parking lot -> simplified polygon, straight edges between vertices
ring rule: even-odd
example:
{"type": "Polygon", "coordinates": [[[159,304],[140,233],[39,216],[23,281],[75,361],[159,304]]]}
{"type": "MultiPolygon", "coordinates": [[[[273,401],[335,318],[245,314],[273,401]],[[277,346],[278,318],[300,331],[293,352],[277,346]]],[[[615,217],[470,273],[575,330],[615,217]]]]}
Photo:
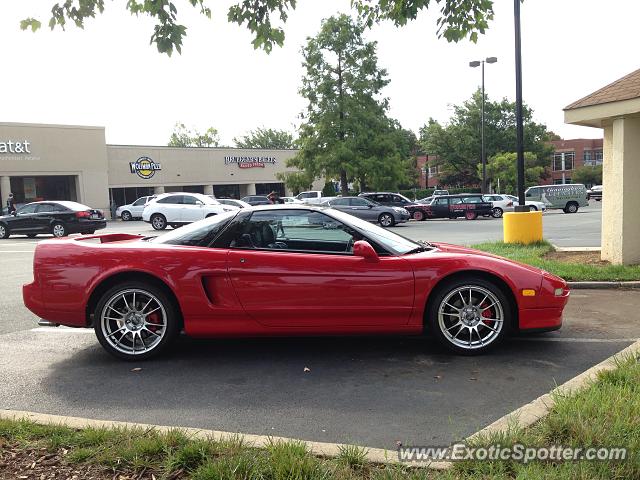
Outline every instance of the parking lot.
{"type": "MultiPolygon", "coordinates": [[[[439,445],[464,437],[632,343],[640,334],[636,311],[640,308],[640,291],[574,291],[566,312],[564,328],[557,332],[511,339],[493,353],[480,357],[451,356],[429,339],[398,337],[355,337],[210,340],[181,339],[166,357],[140,363],[125,363],[111,358],[98,344],[91,330],[37,327],[37,318],[22,305],[20,286],[30,280],[33,249],[37,241],[19,237],[0,242],[0,268],[4,275],[0,304],[0,358],[4,380],[0,385],[1,408],[105,419],[197,427],[334,442],[347,442],[376,447],[395,448],[397,441],[417,445],[439,445]]],[[[500,238],[501,219],[412,222],[396,229],[408,237],[468,244],[500,238]]],[[[577,246],[575,242],[599,239],[599,207],[573,215],[551,212],[544,215],[546,236],[555,244],[577,246]]],[[[152,232],[146,223],[111,223],[106,231],[152,232]]]]}

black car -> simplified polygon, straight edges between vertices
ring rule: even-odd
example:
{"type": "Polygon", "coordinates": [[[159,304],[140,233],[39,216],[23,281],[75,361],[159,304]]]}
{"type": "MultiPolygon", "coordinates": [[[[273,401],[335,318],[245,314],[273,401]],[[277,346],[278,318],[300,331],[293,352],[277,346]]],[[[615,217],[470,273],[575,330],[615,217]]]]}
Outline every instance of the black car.
{"type": "Polygon", "coordinates": [[[249,195],[251,196],[246,196],[241,199],[243,201],[253,206],[260,205],[267,205],[272,204],[266,196],[253,195],[249,195]]]}
{"type": "Polygon", "coordinates": [[[396,207],[400,207],[404,208],[410,205],[414,205],[414,203],[406,197],[398,193],[384,192],[372,192],[368,193],[362,193],[358,195],[360,196],[373,201],[377,203],[385,206],[396,207]]]}
{"type": "Polygon", "coordinates": [[[461,194],[457,195],[443,195],[434,197],[430,204],[426,205],[422,204],[411,205],[406,207],[414,220],[425,220],[428,218],[455,218],[464,216],[467,220],[474,220],[479,216],[490,216],[492,212],[493,203],[485,201],[481,194],[461,194]]]}
{"type": "Polygon", "coordinates": [[[39,234],[51,234],[55,237],[63,237],[72,233],[80,233],[91,234],[98,230],[106,227],[106,221],[102,212],[82,204],[70,201],[43,201],[26,204],[11,215],[0,216],[0,239],[5,239],[12,235],[25,235],[32,238],[39,234]]]}

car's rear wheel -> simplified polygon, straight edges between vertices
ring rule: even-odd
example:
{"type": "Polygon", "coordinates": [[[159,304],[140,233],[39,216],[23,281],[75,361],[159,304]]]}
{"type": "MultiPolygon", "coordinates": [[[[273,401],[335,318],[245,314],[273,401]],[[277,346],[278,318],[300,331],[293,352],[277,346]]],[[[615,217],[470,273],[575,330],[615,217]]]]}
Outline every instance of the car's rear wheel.
{"type": "Polygon", "coordinates": [[[128,221],[132,220],[132,216],[130,212],[128,211],[123,211],[121,215],[121,219],[124,221],[128,221]]]}
{"type": "Polygon", "coordinates": [[[465,218],[468,220],[475,220],[477,217],[478,216],[476,212],[470,211],[466,211],[465,214],[465,218]]]}
{"type": "Polygon", "coordinates": [[[529,211],[538,211],[538,208],[534,205],[530,205],[529,207],[529,211]]]}
{"type": "Polygon", "coordinates": [[[424,212],[423,212],[420,210],[415,210],[412,216],[414,220],[418,221],[422,221],[426,219],[424,212]]]}
{"type": "Polygon", "coordinates": [[[492,213],[491,215],[495,218],[501,218],[503,215],[503,210],[499,207],[495,207],[492,209],[492,213]]]}
{"type": "Polygon", "coordinates": [[[162,230],[166,229],[167,225],[167,221],[165,216],[161,214],[156,214],[152,215],[150,220],[151,220],[152,227],[156,230],[162,230]]]}
{"type": "Polygon", "coordinates": [[[133,281],[115,286],[103,294],[95,309],[94,320],[94,330],[101,345],[112,355],[125,360],[142,360],[157,355],[167,348],[179,332],[179,314],[174,304],[163,289],[150,283],[133,281]]]}
{"type": "Polygon", "coordinates": [[[503,291],[494,283],[483,278],[469,275],[450,281],[437,288],[429,302],[428,313],[428,327],[440,343],[453,352],[468,355],[484,353],[501,342],[507,334],[513,318],[513,307],[503,291]]]}
{"type": "Polygon", "coordinates": [[[4,224],[0,223],[0,239],[4,239],[9,238],[10,234],[10,230],[8,226],[4,224]]]}
{"type": "Polygon", "coordinates": [[[575,202],[568,202],[565,207],[564,210],[565,213],[575,213],[578,211],[579,207],[579,205],[575,202]]]}
{"type": "Polygon", "coordinates": [[[394,216],[388,213],[384,213],[379,216],[378,221],[381,226],[385,227],[389,227],[394,226],[395,222],[394,216]]]}
{"type": "Polygon", "coordinates": [[[68,232],[66,227],[63,223],[59,222],[55,222],[51,227],[51,232],[55,238],[61,238],[67,236],[68,232]]]}

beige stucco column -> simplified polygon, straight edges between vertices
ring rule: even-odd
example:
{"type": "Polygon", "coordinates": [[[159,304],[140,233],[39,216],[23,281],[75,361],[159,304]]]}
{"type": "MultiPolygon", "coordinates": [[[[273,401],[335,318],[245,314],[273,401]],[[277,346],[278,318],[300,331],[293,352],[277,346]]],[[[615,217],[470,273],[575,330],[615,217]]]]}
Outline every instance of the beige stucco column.
{"type": "Polygon", "coordinates": [[[0,211],[1,213],[6,206],[7,199],[10,192],[11,194],[10,180],[10,176],[0,176],[0,190],[1,198],[0,211]]]}
{"type": "Polygon", "coordinates": [[[165,193],[165,189],[164,186],[158,186],[154,187],[154,193],[155,195],[159,195],[165,193]]]}
{"type": "Polygon", "coordinates": [[[214,195],[214,192],[213,185],[205,185],[204,188],[204,194],[207,195],[214,195]]]}
{"type": "Polygon", "coordinates": [[[251,183],[246,185],[246,195],[256,195],[256,187],[255,183],[251,183]]]}
{"type": "Polygon", "coordinates": [[[625,117],[615,119],[604,127],[603,199],[602,258],[616,264],[635,264],[640,263],[640,197],[638,193],[638,179],[640,179],[640,117],[625,117]]]}

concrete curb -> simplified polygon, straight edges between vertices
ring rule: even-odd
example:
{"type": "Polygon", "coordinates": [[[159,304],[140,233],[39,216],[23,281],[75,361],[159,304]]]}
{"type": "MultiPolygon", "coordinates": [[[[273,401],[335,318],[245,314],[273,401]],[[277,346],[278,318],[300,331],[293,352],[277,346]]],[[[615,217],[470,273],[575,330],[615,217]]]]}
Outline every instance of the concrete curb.
{"type": "Polygon", "coordinates": [[[640,288],[640,281],[581,281],[577,282],[567,282],[570,288],[578,290],[579,289],[633,289],[640,288]]]}
{"type": "MultiPolygon", "coordinates": [[[[26,419],[39,424],[52,425],[60,425],[80,429],[89,427],[98,428],[122,428],[146,430],[154,430],[164,433],[174,430],[181,430],[194,439],[208,439],[217,441],[239,436],[243,438],[248,445],[259,448],[263,448],[274,442],[282,441],[286,442],[293,441],[304,443],[312,454],[320,457],[335,458],[347,444],[307,441],[287,437],[269,436],[184,427],[168,426],[116,421],[102,420],[56,415],[14,410],[0,410],[0,418],[16,420],[26,419]]],[[[361,447],[366,450],[366,461],[377,464],[401,464],[408,467],[407,463],[398,461],[398,451],[377,448],[361,447]]],[[[438,470],[443,470],[451,467],[451,462],[414,462],[408,466],[425,467],[438,470]]]]}
{"type": "Polygon", "coordinates": [[[564,396],[574,394],[588,386],[591,381],[595,380],[600,372],[612,370],[616,367],[616,360],[629,355],[640,356],[640,339],[636,342],[552,390],[551,392],[543,395],[497,420],[481,430],[466,438],[465,443],[484,437],[490,434],[506,433],[515,428],[525,428],[532,425],[547,415],[555,403],[554,397],[558,395],[564,396]]]}

